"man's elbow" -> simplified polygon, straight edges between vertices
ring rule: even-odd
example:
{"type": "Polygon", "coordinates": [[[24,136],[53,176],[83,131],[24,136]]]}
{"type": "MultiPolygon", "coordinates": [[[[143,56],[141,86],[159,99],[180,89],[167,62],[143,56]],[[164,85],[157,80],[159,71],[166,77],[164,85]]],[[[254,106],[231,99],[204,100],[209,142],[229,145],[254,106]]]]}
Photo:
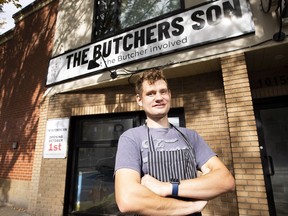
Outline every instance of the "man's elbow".
{"type": "Polygon", "coordinates": [[[133,213],[133,207],[130,201],[129,202],[129,197],[125,196],[117,197],[116,195],[116,201],[118,208],[121,213],[125,213],[125,214],[129,213],[133,213]]]}
{"type": "Polygon", "coordinates": [[[121,202],[117,201],[117,205],[120,212],[124,214],[130,213],[130,211],[129,206],[124,203],[125,202],[119,201],[121,202]]]}
{"type": "Polygon", "coordinates": [[[235,183],[235,180],[233,176],[231,176],[233,175],[229,173],[228,177],[226,178],[225,185],[226,192],[231,192],[235,191],[235,185],[236,187],[235,183]]]}

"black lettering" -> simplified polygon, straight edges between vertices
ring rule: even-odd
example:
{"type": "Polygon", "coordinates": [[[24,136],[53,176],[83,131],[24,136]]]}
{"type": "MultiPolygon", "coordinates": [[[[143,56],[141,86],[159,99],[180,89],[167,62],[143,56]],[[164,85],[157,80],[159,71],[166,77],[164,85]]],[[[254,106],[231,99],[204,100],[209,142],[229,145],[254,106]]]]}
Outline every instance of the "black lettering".
{"type": "Polygon", "coordinates": [[[224,2],[223,4],[224,16],[226,17],[230,17],[232,14],[236,16],[237,17],[242,17],[242,13],[240,4],[239,0],[233,0],[234,8],[230,3],[230,1],[224,2]]]}
{"type": "Polygon", "coordinates": [[[199,10],[200,11],[195,11],[191,16],[192,21],[194,21],[197,23],[193,25],[192,24],[192,28],[195,30],[199,30],[205,27],[205,20],[201,18],[200,17],[204,15],[204,12],[199,10]]]}
{"type": "Polygon", "coordinates": [[[134,35],[134,48],[138,48],[140,45],[140,47],[145,45],[145,29],[141,29],[140,31],[136,31],[134,35]]]}
{"type": "Polygon", "coordinates": [[[171,25],[172,27],[176,29],[177,30],[173,30],[172,33],[173,36],[177,36],[181,35],[184,31],[184,27],[180,24],[179,23],[184,21],[182,17],[176,17],[176,18],[172,20],[171,25]]]}
{"type": "Polygon", "coordinates": [[[222,12],[221,13],[221,9],[218,5],[214,5],[214,6],[209,7],[206,12],[207,20],[208,24],[211,25],[215,25],[219,23],[221,18],[222,12]]]}
{"type": "Polygon", "coordinates": [[[156,42],[157,42],[157,38],[152,38],[155,36],[155,32],[153,32],[153,28],[154,29],[158,26],[154,25],[153,26],[147,27],[146,32],[146,44],[150,44],[156,42]]]}
{"type": "Polygon", "coordinates": [[[93,58],[96,62],[101,56],[101,50],[102,46],[99,44],[95,46],[94,47],[93,54],[93,58]]]}
{"type": "Polygon", "coordinates": [[[81,52],[76,52],[75,54],[74,52],[73,66],[74,67],[79,66],[81,62],[81,52]]]}
{"type": "Polygon", "coordinates": [[[133,35],[132,34],[128,34],[124,36],[123,43],[123,49],[124,51],[128,51],[133,48],[133,44],[128,44],[128,40],[129,38],[133,38],[133,35]]]}
{"type": "Polygon", "coordinates": [[[170,23],[168,22],[164,22],[159,24],[158,25],[158,41],[162,41],[165,37],[165,39],[170,38],[169,30],[170,26],[170,23]]]}
{"type": "Polygon", "coordinates": [[[85,49],[82,51],[82,59],[81,64],[84,64],[88,63],[87,54],[87,53],[89,50],[89,48],[85,49]]]}
{"type": "Polygon", "coordinates": [[[114,44],[115,42],[115,51],[114,49],[116,55],[117,53],[118,55],[120,46],[120,41],[122,38],[123,37],[120,37],[113,39],[114,44]]]}
{"type": "Polygon", "coordinates": [[[68,62],[67,63],[67,69],[70,69],[71,60],[73,56],[73,54],[71,54],[66,57],[66,58],[68,62]]]}
{"type": "Polygon", "coordinates": [[[111,40],[107,42],[104,42],[103,46],[102,55],[104,57],[108,57],[111,53],[112,45],[112,41],[111,40]]]}

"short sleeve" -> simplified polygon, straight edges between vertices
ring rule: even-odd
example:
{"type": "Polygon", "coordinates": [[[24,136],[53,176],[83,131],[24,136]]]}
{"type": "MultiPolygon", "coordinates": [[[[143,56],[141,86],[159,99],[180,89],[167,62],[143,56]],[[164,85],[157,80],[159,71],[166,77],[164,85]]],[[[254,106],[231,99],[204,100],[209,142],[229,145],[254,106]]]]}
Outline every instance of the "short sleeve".
{"type": "Polygon", "coordinates": [[[140,146],[132,135],[132,133],[128,130],[120,136],[118,143],[115,164],[115,171],[124,168],[132,169],[140,173],[141,175],[141,151],[140,146]]]}
{"type": "Polygon", "coordinates": [[[217,155],[209,146],[205,141],[197,132],[192,130],[187,130],[189,131],[188,133],[191,141],[194,148],[196,160],[197,165],[197,169],[199,169],[212,157],[217,155]]]}

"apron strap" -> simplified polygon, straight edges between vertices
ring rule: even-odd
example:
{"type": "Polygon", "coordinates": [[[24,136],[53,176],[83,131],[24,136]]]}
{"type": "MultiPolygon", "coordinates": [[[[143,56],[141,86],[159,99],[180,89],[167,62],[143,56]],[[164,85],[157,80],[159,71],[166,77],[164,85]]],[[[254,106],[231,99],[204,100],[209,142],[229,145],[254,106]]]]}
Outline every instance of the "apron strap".
{"type": "Polygon", "coordinates": [[[172,124],[170,122],[171,127],[175,129],[181,136],[184,140],[188,146],[189,147],[193,149],[194,152],[194,150],[193,145],[191,143],[185,135],[176,127],[172,124]]]}
{"type": "Polygon", "coordinates": [[[179,133],[182,137],[186,143],[189,148],[190,148],[192,152],[189,151],[190,154],[194,161],[195,173],[194,173],[196,178],[197,174],[197,170],[196,166],[197,162],[196,164],[195,152],[194,148],[192,144],[186,136],[176,127],[172,124],[170,122],[170,124],[175,130],[179,132],[179,133]]]}
{"type": "Polygon", "coordinates": [[[149,151],[154,152],[156,151],[155,148],[152,136],[150,135],[150,131],[148,126],[146,125],[148,124],[145,124],[147,129],[148,143],[149,147],[149,151]]]}

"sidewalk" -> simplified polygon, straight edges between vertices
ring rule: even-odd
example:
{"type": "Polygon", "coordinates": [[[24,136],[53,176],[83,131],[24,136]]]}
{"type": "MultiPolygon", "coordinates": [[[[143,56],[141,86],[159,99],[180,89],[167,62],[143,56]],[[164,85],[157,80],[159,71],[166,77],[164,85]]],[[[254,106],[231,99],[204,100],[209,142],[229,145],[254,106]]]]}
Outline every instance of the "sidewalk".
{"type": "Polygon", "coordinates": [[[27,210],[18,208],[11,206],[0,206],[0,216],[30,216],[30,214],[26,213],[26,211],[27,210]]]}

